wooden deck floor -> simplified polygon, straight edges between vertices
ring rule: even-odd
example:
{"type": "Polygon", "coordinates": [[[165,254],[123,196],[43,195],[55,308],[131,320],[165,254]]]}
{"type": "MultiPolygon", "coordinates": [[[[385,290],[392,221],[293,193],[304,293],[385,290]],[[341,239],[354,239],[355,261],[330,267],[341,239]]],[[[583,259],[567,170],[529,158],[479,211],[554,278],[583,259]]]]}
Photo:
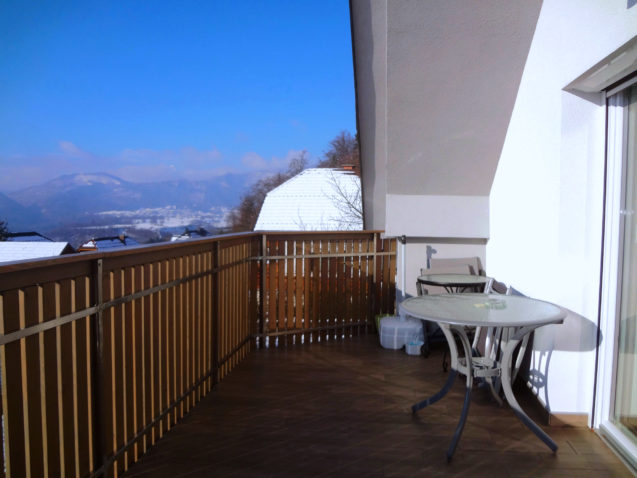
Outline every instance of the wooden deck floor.
{"type": "Polygon", "coordinates": [[[381,477],[480,476],[497,477],[576,476],[580,477],[631,476],[630,472],[590,429],[547,427],[547,431],[560,446],[555,455],[519,421],[508,407],[499,408],[482,388],[474,391],[468,419],[459,446],[451,463],[446,462],[445,453],[456,425],[462,405],[464,382],[458,379],[449,396],[412,417],[410,407],[413,402],[438,390],[447,378],[441,370],[442,344],[426,359],[380,348],[374,335],[351,340],[255,351],[181,422],[126,473],[126,477],[319,477],[381,477]]]}

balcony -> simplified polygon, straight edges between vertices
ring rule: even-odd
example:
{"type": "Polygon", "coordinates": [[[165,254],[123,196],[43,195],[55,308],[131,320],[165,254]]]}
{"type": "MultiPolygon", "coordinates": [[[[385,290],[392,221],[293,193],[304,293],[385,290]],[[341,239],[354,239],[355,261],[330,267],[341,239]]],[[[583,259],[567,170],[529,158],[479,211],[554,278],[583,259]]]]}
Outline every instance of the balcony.
{"type": "Polygon", "coordinates": [[[174,476],[187,473],[204,476],[421,476],[423,472],[493,475],[495,467],[505,475],[535,474],[622,475],[628,471],[589,429],[552,428],[550,432],[561,448],[554,456],[506,409],[498,409],[485,394],[476,394],[460,448],[451,465],[446,464],[443,456],[461,408],[462,384],[446,400],[412,418],[409,407],[417,399],[438,389],[444,379],[440,366],[441,347],[427,360],[381,349],[371,331],[374,315],[395,310],[396,240],[382,238],[378,232],[245,234],[104,253],[93,253],[0,267],[0,359],[2,386],[3,443],[2,466],[8,476],[174,476]]]}

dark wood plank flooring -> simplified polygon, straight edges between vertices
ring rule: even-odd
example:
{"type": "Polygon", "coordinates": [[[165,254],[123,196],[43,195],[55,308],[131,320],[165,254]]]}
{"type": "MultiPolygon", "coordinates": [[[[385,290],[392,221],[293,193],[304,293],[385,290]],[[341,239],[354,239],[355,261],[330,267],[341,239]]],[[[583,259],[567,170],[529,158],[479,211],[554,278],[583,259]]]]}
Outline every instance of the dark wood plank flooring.
{"type": "Polygon", "coordinates": [[[447,376],[441,371],[442,344],[437,345],[428,359],[380,348],[374,334],[354,339],[255,351],[182,421],[124,475],[129,478],[154,477],[406,477],[443,476],[500,477],[573,476],[584,477],[633,476],[592,430],[584,428],[545,428],[560,447],[555,455],[521,423],[507,406],[499,408],[484,389],[474,389],[468,420],[453,461],[447,464],[445,454],[460,414],[464,392],[464,380],[459,379],[446,398],[413,416],[410,409],[412,403],[439,390],[447,376]]]}

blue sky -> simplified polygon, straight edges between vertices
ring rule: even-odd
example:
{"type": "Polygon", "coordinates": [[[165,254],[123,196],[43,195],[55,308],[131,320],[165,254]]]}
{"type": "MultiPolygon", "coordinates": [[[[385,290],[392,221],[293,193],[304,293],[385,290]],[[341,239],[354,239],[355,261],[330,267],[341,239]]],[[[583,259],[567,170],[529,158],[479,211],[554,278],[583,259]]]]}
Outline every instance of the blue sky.
{"type": "Polygon", "coordinates": [[[75,172],[109,172],[131,181],[148,181],[175,177],[204,178],[231,171],[282,170],[291,156],[305,149],[315,161],[327,149],[329,141],[343,129],[355,133],[355,108],[348,1],[344,0],[192,1],[34,2],[0,1],[0,191],[9,191],[75,172]]]}

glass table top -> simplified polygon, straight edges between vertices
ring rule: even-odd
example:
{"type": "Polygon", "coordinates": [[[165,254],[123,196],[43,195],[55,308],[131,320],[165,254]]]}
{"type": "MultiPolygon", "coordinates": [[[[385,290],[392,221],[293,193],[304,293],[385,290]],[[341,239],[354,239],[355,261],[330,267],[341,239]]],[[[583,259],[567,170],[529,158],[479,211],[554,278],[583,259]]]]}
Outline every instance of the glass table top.
{"type": "Polygon", "coordinates": [[[537,326],[555,323],[561,323],[566,315],[563,309],[552,303],[526,297],[501,295],[497,294],[464,294],[455,294],[426,295],[407,299],[399,305],[399,311],[401,315],[407,315],[421,319],[450,324],[472,326],[514,327],[523,326],[537,326]]]}

